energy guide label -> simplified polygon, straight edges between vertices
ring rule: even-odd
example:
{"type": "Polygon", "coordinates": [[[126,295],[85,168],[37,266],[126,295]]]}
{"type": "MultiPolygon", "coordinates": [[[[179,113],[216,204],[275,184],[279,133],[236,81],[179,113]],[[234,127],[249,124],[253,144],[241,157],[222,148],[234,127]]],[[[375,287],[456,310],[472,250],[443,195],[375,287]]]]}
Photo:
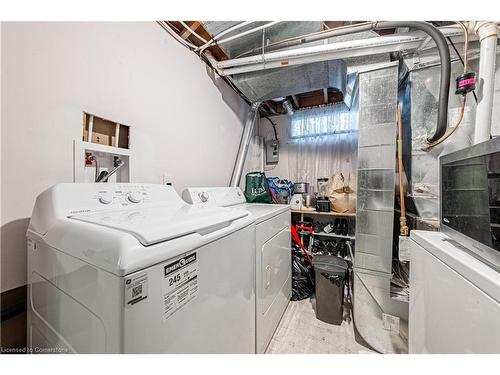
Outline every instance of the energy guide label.
{"type": "Polygon", "coordinates": [[[167,264],[163,268],[162,290],[163,294],[163,311],[164,321],[172,315],[196,297],[198,293],[198,265],[196,252],[193,252],[167,264]]]}

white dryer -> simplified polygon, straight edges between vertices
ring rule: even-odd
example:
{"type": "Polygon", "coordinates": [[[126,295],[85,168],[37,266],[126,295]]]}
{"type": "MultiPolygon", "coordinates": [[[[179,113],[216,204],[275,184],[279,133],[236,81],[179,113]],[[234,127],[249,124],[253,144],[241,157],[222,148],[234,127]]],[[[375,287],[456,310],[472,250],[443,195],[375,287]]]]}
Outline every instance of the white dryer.
{"type": "Polygon", "coordinates": [[[34,352],[105,353],[255,353],[255,282],[253,270],[255,262],[255,220],[245,211],[215,207],[202,209],[186,204],[170,186],[142,184],[59,184],[45,191],[37,198],[28,231],[28,280],[29,288],[28,335],[29,347],[34,352]]]}
{"type": "Polygon", "coordinates": [[[500,272],[481,261],[441,232],[411,231],[411,240],[409,328],[409,348],[410,354],[430,353],[435,354],[500,353],[500,272]]]}
{"type": "Polygon", "coordinates": [[[256,353],[264,353],[285,311],[291,296],[291,254],[290,223],[291,219],[290,206],[286,205],[247,203],[243,193],[239,187],[208,187],[206,188],[187,188],[182,195],[183,199],[197,207],[208,207],[219,206],[230,207],[238,210],[243,209],[249,211],[256,220],[256,238],[255,242],[256,266],[255,272],[256,282],[256,353]]]}

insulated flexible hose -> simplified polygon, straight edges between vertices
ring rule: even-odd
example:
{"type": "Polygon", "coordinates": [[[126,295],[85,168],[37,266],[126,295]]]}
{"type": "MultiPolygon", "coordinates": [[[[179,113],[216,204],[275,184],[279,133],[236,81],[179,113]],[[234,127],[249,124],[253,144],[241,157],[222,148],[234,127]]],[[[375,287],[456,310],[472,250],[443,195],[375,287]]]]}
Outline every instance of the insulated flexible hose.
{"type": "Polygon", "coordinates": [[[439,29],[427,22],[397,21],[384,21],[382,22],[377,22],[373,29],[378,30],[393,28],[408,27],[420,30],[425,32],[432,38],[436,45],[440,58],[440,65],[441,69],[438,106],[438,118],[435,133],[426,140],[430,143],[433,143],[443,137],[447,129],[448,105],[448,99],[450,83],[450,77],[451,67],[450,54],[447,42],[444,36],[439,30],[439,29]]]}

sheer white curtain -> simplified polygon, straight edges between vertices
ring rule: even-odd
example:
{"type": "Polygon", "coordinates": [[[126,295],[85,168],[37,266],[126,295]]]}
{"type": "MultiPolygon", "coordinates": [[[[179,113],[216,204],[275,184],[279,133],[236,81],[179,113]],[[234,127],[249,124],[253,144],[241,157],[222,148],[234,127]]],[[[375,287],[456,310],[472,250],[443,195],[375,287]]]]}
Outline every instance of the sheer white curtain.
{"type": "Polygon", "coordinates": [[[342,173],[350,186],[356,186],[357,150],[357,109],[350,110],[344,103],[330,105],[297,111],[291,117],[289,166],[290,176],[294,182],[309,182],[316,190],[316,179],[323,177],[329,178],[338,173],[342,173]]]}

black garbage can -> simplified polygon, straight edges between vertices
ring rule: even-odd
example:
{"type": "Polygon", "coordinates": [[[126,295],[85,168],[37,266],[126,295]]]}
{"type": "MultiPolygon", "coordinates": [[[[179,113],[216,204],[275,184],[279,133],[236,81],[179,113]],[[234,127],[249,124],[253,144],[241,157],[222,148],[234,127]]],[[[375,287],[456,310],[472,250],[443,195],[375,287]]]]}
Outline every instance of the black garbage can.
{"type": "Polygon", "coordinates": [[[319,255],[313,257],[313,262],[315,273],[316,312],[317,319],[335,325],[341,325],[343,318],[343,310],[344,288],[348,272],[348,263],[339,257],[327,255],[319,255]]]}

